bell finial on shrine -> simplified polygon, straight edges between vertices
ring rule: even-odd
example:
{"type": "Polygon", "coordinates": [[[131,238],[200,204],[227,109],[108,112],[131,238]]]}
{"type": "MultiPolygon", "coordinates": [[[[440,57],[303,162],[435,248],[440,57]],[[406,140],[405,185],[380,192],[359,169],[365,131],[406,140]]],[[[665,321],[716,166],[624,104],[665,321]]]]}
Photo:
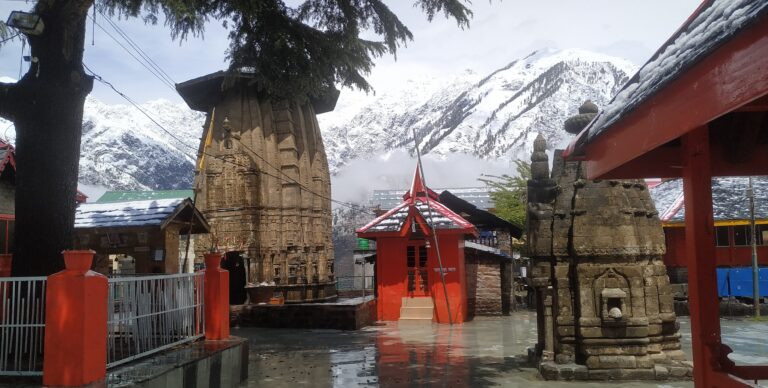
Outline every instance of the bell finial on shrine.
{"type": "Polygon", "coordinates": [[[589,100],[587,100],[578,108],[579,114],[569,118],[565,121],[564,128],[567,132],[575,135],[581,132],[594,118],[597,114],[599,110],[596,104],[589,100]]]}
{"type": "Polygon", "coordinates": [[[533,143],[533,152],[531,156],[531,173],[533,179],[549,179],[549,166],[548,157],[546,153],[547,145],[546,140],[540,132],[533,143]]]}

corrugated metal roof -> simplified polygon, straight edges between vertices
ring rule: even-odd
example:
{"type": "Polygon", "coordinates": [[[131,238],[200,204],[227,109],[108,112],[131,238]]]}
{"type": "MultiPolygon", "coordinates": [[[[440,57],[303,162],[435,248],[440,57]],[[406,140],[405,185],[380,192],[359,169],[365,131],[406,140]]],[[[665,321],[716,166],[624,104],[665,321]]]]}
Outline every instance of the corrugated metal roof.
{"type": "MultiPolygon", "coordinates": [[[[728,177],[726,178],[713,178],[712,183],[713,215],[715,221],[727,221],[750,220],[749,202],[746,193],[748,186],[748,177],[728,177]]],[[[684,222],[685,211],[682,179],[673,179],[662,183],[651,189],[650,194],[663,222],[684,222]]],[[[753,178],[753,185],[755,196],[755,214],[757,219],[768,219],[768,177],[761,176],[753,178]]]]}
{"type": "Polygon", "coordinates": [[[169,217],[175,213],[177,209],[185,200],[181,199],[159,199],[153,200],[107,203],[98,203],[82,204],[77,207],[75,217],[75,228],[99,228],[145,226],[161,225],[169,217]]]}
{"type": "Polygon", "coordinates": [[[646,100],[700,61],[734,36],[749,26],[768,11],[768,1],[742,0],[711,0],[702,5],[691,17],[654,55],[629,81],[588,127],[588,142],[598,136],[646,100]]]}
{"type": "Polygon", "coordinates": [[[125,202],[130,201],[154,200],[165,199],[177,199],[192,198],[194,194],[193,190],[189,189],[190,190],[167,190],[145,191],[106,191],[95,203],[125,202]]]}

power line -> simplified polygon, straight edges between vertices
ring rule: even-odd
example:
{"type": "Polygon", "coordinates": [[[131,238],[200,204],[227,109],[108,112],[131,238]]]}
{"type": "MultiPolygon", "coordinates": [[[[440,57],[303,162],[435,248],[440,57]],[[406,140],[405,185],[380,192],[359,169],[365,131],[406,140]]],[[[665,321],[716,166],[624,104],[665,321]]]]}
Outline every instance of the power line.
{"type": "MultiPolygon", "coordinates": [[[[263,171],[257,170],[250,166],[233,161],[221,156],[208,153],[202,152],[203,155],[220,160],[224,162],[244,168],[246,171],[258,173],[272,177],[285,182],[297,184],[303,190],[322,199],[328,200],[339,205],[358,210],[361,209],[371,211],[364,207],[354,204],[343,202],[315,192],[302,184],[294,180],[288,180],[279,176],[263,171]]],[[[84,66],[96,80],[107,86],[136,108],[159,128],[169,136],[187,148],[197,151],[194,147],[188,145],[150,115],[131,98],[119,90],[111,83],[102,78],[84,63],[84,66]]],[[[263,158],[251,150],[253,154],[263,160],[263,158]]]]}
{"type": "Polygon", "coordinates": [[[119,35],[123,37],[128,44],[135,49],[138,54],[147,61],[148,64],[152,67],[164,78],[171,83],[174,84],[176,83],[170,75],[166,72],[153,60],[151,56],[146,53],[138,44],[107,15],[99,10],[98,11],[102,16],[119,35]]]}
{"type": "Polygon", "coordinates": [[[98,27],[113,40],[134,59],[165,85],[175,92],[175,86],[170,82],[157,73],[157,71],[155,70],[144,61],[140,59],[129,49],[124,45],[115,37],[100,24],[90,15],[88,15],[96,26],[98,27]]]}

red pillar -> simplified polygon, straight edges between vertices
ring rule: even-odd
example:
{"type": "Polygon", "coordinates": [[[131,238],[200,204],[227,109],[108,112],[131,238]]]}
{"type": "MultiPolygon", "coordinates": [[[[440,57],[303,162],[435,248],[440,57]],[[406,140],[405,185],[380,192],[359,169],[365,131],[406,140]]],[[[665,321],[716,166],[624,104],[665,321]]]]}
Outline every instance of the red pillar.
{"type": "Polygon", "coordinates": [[[713,383],[712,372],[716,369],[720,369],[716,352],[721,341],[720,335],[719,304],[716,287],[716,255],[714,243],[714,226],[712,204],[710,155],[709,150],[709,136],[707,127],[700,127],[688,133],[682,138],[683,152],[683,175],[685,206],[685,224],[686,250],[689,280],[689,295],[695,386],[706,387],[713,383]]]}
{"type": "Polygon", "coordinates": [[[106,277],[89,269],[95,252],[87,251],[63,251],[66,269],[48,277],[46,295],[46,324],[44,348],[43,384],[47,386],[81,386],[105,379],[107,356],[107,312],[108,286],[106,277]]]}
{"type": "Polygon", "coordinates": [[[205,256],[204,295],[205,329],[205,336],[207,340],[219,340],[226,339],[230,336],[229,311],[229,275],[228,271],[221,269],[220,264],[222,257],[222,253],[207,253],[205,256]]]}
{"type": "Polygon", "coordinates": [[[10,277],[11,275],[12,254],[0,254],[0,277],[10,277]]]}

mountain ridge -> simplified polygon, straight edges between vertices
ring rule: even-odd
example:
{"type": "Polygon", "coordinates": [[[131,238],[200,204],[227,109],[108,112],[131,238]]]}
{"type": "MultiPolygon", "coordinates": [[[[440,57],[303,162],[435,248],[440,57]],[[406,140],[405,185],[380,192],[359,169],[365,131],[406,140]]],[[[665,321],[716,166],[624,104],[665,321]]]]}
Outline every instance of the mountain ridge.
{"type": "MultiPolygon", "coordinates": [[[[564,120],[575,112],[584,100],[589,99],[600,106],[605,105],[638,67],[623,59],[578,49],[560,50],[544,49],[533,52],[483,76],[470,69],[448,78],[429,76],[398,81],[396,89],[360,100],[351,93],[343,93],[336,111],[318,116],[332,173],[338,173],[357,159],[371,159],[400,149],[414,154],[414,130],[421,153],[445,158],[454,153],[473,155],[482,159],[527,158],[536,135],[541,132],[552,149],[564,146],[571,136],[561,130],[564,120]]],[[[140,108],[162,124],[170,134],[161,129],[135,107],[128,105],[108,105],[88,96],[85,105],[79,179],[81,183],[118,190],[147,190],[189,188],[193,182],[195,161],[205,115],[178,104],[161,99],[139,104],[140,108]]],[[[0,126],[12,135],[12,123],[0,119],[0,126]]]]}

